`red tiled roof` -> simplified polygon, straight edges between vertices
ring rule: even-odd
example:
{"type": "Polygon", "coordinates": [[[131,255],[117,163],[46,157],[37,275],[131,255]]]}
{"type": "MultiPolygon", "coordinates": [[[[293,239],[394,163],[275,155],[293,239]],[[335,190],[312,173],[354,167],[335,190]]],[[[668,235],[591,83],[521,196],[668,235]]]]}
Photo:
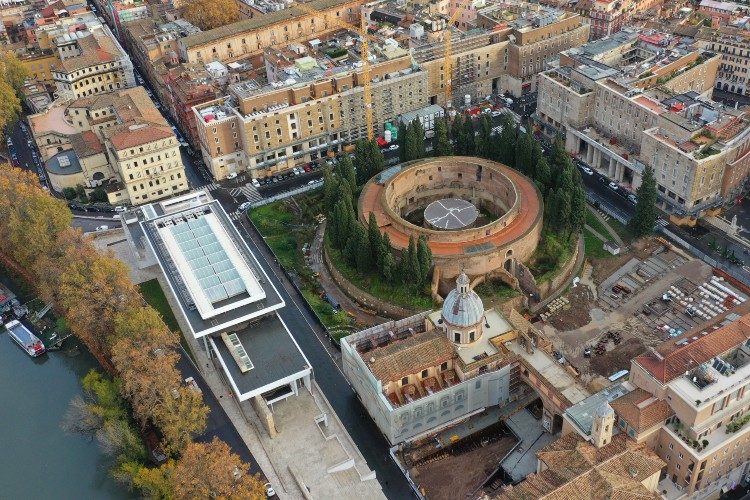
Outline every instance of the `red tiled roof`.
{"type": "Polygon", "coordinates": [[[162,139],[170,138],[174,135],[173,131],[168,127],[163,127],[143,126],[145,127],[133,129],[126,128],[109,138],[116,150],[122,150],[149,143],[162,139]]]}
{"type": "Polygon", "coordinates": [[[631,500],[641,498],[658,498],[657,493],[648,490],[642,483],[660,471],[666,465],[655,453],[644,444],[638,444],[630,440],[623,434],[616,435],[609,444],[598,450],[576,433],[570,433],[540,450],[536,455],[548,467],[542,473],[529,475],[525,481],[514,487],[510,487],[494,498],[498,500],[569,500],[592,499],[631,500]]]}
{"type": "Polygon", "coordinates": [[[368,363],[373,374],[377,379],[384,382],[400,380],[404,376],[416,373],[430,367],[438,365],[454,357],[454,348],[443,332],[435,330],[426,333],[413,336],[406,339],[394,342],[384,347],[370,351],[362,355],[363,359],[368,363]],[[374,363],[370,360],[374,358],[374,363]]]}
{"type": "Polygon", "coordinates": [[[635,357],[633,361],[642,367],[663,384],[675,379],[691,368],[695,368],[745,341],[750,339],[750,313],[727,325],[714,329],[712,325],[716,326],[727,317],[724,315],[672,339],[667,340],[656,348],[657,354],[651,352],[635,357]],[[677,345],[684,340],[691,340],[685,345],[677,345]],[[703,335],[704,331],[709,333],[703,335]]]}
{"type": "Polygon", "coordinates": [[[654,399],[652,394],[638,387],[637,389],[609,403],[619,417],[625,420],[638,432],[648,429],[654,425],[665,420],[674,414],[674,412],[665,400],[654,399]]]}

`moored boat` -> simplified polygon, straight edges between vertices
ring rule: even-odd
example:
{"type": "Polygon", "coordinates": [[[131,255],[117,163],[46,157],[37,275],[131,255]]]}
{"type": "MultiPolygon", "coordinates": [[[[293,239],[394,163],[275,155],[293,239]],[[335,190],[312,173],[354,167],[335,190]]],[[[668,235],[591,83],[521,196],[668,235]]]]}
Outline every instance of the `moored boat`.
{"type": "Polygon", "coordinates": [[[5,325],[11,338],[31,357],[38,357],[45,353],[46,350],[44,345],[41,340],[28,329],[18,320],[12,320],[5,324],[5,325]]]}

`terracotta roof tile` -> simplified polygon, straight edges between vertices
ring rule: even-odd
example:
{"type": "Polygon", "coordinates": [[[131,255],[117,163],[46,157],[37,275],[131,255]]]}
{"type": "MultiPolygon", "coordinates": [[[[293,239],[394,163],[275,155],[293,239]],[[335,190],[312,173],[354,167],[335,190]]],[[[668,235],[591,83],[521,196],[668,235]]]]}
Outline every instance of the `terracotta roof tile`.
{"type": "MultiPolygon", "coordinates": [[[[633,361],[641,366],[662,383],[667,383],[683,374],[687,367],[696,367],[740,344],[750,338],[750,313],[724,326],[718,325],[727,318],[725,314],[679,336],[669,339],[656,348],[658,355],[652,352],[635,357],[633,361]],[[691,341],[685,345],[677,344],[686,339],[691,341]],[[709,332],[705,335],[701,335],[703,331],[709,332]],[[719,326],[715,331],[712,326],[719,326]]],[[[750,305],[750,300],[741,306],[750,305]]]]}
{"type": "Polygon", "coordinates": [[[610,404],[619,417],[625,420],[638,432],[648,429],[654,425],[665,420],[675,414],[666,401],[657,399],[650,393],[638,387],[637,389],[611,402],[610,404]]]}
{"type": "Polygon", "coordinates": [[[99,137],[93,131],[86,131],[81,133],[68,136],[72,147],[78,157],[83,158],[104,152],[104,147],[99,137]]]}
{"type": "Polygon", "coordinates": [[[397,381],[407,375],[415,373],[429,367],[438,365],[454,357],[455,353],[452,344],[441,331],[436,330],[431,331],[401,340],[363,354],[363,358],[369,365],[371,370],[377,379],[381,381],[397,381]],[[370,362],[371,358],[375,358],[375,362],[370,362]]]}
{"type": "Polygon", "coordinates": [[[164,139],[174,136],[174,132],[168,127],[157,127],[144,125],[139,128],[130,128],[135,126],[131,126],[120,130],[109,137],[111,143],[116,150],[122,150],[164,139]]]}
{"type": "Polygon", "coordinates": [[[621,500],[648,499],[660,498],[657,493],[649,491],[641,483],[659,472],[666,464],[651,450],[643,444],[637,444],[630,440],[623,434],[615,435],[611,443],[599,450],[576,433],[571,433],[561,438],[536,453],[548,468],[540,474],[530,474],[525,481],[514,487],[510,487],[494,498],[498,500],[569,500],[598,499],[621,500]]]}

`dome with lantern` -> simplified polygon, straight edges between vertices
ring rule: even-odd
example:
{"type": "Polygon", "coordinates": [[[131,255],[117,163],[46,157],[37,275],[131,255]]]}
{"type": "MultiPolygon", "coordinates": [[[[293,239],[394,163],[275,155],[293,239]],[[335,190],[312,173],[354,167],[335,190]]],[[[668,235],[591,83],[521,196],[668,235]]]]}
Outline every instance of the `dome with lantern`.
{"type": "Polygon", "coordinates": [[[470,287],[470,278],[462,271],[456,281],[457,287],[450,292],[444,301],[441,314],[442,326],[452,341],[458,343],[469,343],[479,339],[481,335],[482,323],[484,319],[484,308],[481,298],[470,287]]]}

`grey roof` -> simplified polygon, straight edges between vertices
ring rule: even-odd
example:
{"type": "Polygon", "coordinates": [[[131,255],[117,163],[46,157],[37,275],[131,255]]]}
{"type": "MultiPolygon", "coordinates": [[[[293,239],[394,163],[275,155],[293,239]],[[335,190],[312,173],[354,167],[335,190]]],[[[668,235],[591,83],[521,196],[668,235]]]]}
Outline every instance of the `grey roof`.
{"type": "Polygon", "coordinates": [[[565,411],[565,416],[578,427],[581,432],[590,436],[595,413],[605,404],[612,410],[609,406],[610,402],[632,391],[632,387],[623,382],[609,386],[572,406],[565,411]]]}
{"type": "Polygon", "coordinates": [[[311,368],[309,363],[277,314],[273,313],[260,319],[227,332],[237,334],[253,365],[252,369],[243,374],[220,336],[211,336],[211,341],[218,356],[240,399],[244,400],[259,394],[266,393],[289,383],[281,380],[295,375],[304,376],[311,368]]]}
{"type": "MultiPolygon", "coordinates": [[[[45,165],[48,172],[57,175],[65,175],[76,174],[82,172],[82,169],[76,153],[71,149],[59,153],[49,159],[45,165]],[[61,158],[66,158],[69,164],[65,166],[61,165],[61,158]]],[[[66,162],[63,159],[63,164],[66,162]]]]}
{"type": "Polygon", "coordinates": [[[445,322],[458,327],[466,327],[480,323],[484,316],[484,308],[481,298],[472,290],[468,286],[468,277],[462,272],[457,281],[458,287],[449,293],[444,302],[442,310],[442,318],[445,322]],[[460,292],[461,285],[465,285],[466,292],[460,292]]]}
{"type": "Polygon", "coordinates": [[[451,198],[447,199],[437,200],[428,205],[424,212],[424,218],[427,223],[436,228],[443,230],[453,230],[462,229],[473,224],[476,220],[479,214],[478,210],[471,202],[457,198],[451,198]]]}
{"type": "Polygon", "coordinates": [[[411,123],[414,119],[425,116],[444,116],[444,108],[436,104],[432,105],[412,111],[404,113],[400,115],[400,122],[407,124],[411,123]]]}

